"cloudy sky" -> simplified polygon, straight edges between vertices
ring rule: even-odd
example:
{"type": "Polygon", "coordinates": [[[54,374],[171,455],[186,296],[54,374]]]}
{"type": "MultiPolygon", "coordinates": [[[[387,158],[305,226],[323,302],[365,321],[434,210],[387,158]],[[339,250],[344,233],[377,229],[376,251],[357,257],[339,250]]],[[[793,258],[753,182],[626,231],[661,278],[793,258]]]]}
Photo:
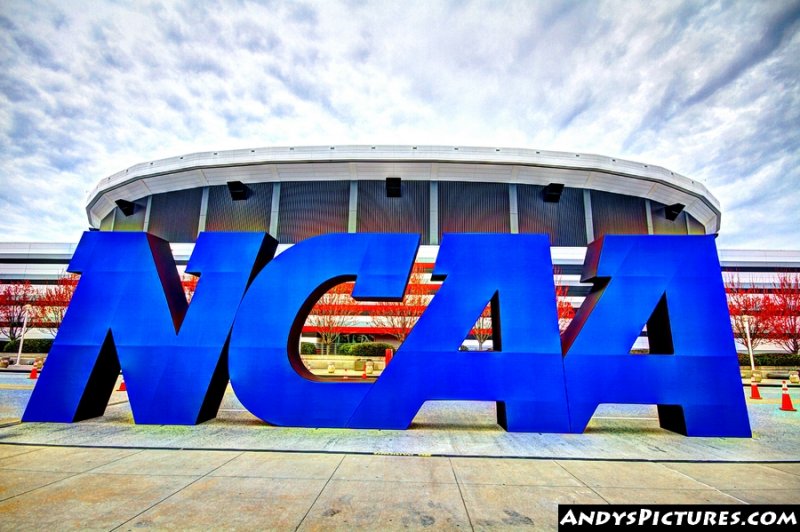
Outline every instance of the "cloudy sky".
{"type": "Polygon", "coordinates": [[[88,225],[84,210],[86,195],[100,179],[138,162],[200,151],[269,146],[339,144],[432,144],[518,147],[595,153],[664,166],[704,183],[723,205],[720,248],[800,249],[800,1],[570,1],[470,2],[463,1],[301,2],[1,1],[0,6],[0,241],[76,241],[88,225]]]}

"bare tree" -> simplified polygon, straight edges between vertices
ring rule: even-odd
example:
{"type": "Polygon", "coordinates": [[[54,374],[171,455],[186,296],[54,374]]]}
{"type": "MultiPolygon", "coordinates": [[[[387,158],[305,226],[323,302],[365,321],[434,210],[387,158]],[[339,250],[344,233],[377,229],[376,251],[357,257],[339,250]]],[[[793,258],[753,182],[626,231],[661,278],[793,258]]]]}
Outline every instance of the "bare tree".
{"type": "Polygon", "coordinates": [[[375,326],[383,329],[402,343],[406,338],[427,306],[431,288],[426,284],[421,265],[415,264],[412,270],[403,300],[396,302],[381,302],[370,306],[370,315],[375,326]]]}
{"type": "Polygon", "coordinates": [[[345,283],[333,287],[320,298],[312,309],[306,321],[306,325],[319,334],[320,340],[326,352],[330,355],[331,347],[343,332],[344,328],[352,326],[354,317],[358,311],[358,304],[351,296],[354,283],[345,283]]]}
{"type": "Polygon", "coordinates": [[[478,350],[483,352],[483,346],[485,342],[492,338],[493,331],[492,326],[492,322],[491,303],[484,308],[484,309],[474,326],[472,330],[473,335],[478,343],[478,350]]]}
{"type": "MultiPolygon", "coordinates": [[[[16,341],[21,331],[25,319],[26,307],[35,303],[36,299],[36,293],[28,280],[23,282],[16,282],[5,285],[0,293],[0,333],[4,334],[12,342],[16,341]]],[[[35,316],[29,316],[30,319],[35,316]]]]}

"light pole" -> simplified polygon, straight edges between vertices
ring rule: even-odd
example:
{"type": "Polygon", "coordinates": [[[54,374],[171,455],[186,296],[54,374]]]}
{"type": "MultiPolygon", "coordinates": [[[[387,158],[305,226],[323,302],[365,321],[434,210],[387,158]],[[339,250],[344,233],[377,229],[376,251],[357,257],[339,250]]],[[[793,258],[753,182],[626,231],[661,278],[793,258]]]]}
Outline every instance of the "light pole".
{"type": "Polygon", "coordinates": [[[751,372],[755,372],[755,369],[753,353],[751,341],[749,321],[749,316],[745,315],[743,318],[747,343],[747,345],[751,366],[751,372]]]}
{"type": "Polygon", "coordinates": [[[23,322],[20,340],[18,351],[18,355],[16,361],[16,365],[19,366],[22,352],[23,348],[24,338],[26,330],[28,318],[29,314],[32,309],[31,305],[25,305],[23,308],[23,322]]]}

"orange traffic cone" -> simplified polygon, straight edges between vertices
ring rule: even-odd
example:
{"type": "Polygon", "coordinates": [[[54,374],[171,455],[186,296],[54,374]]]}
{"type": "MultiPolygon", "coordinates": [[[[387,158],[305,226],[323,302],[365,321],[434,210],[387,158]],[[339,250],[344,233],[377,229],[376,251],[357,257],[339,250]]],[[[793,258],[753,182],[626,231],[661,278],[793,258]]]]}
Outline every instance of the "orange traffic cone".
{"type": "Polygon", "coordinates": [[[788,390],[788,386],[785,380],[782,383],[782,401],[781,405],[780,410],[785,411],[797,411],[793,406],[788,390]]]}
{"type": "Polygon", "coordinates": [[[124,380],[122,380],[119,387],[117,391],[120,392],[127,391],[126,385],[124,380]]]}
{"type": "Polygon", "coordinates": [[[363,379],[367,379],[367,375],[365,370],[364,370],[361,377],[363,379]]]}
{"type": "Polygon", "coordinates": [[[756,400],[761,400],[762,398],[759,391],[757,383],[754,377],[751,377],[751,394],[750,398],[756,400]]]}
{"type": "Polygon", "coordinates": [[[37,379],[38,377],[38,369],[34,366],[31,371],[30,376],[29,374],[29,379],[37,379]]]}

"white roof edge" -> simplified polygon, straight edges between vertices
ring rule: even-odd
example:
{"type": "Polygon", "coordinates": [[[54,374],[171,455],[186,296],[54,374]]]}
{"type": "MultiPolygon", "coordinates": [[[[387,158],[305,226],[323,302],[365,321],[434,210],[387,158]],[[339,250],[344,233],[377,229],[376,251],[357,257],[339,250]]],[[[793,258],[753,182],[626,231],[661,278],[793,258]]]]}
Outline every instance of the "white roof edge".
{"type": "MultiPolygon", "coordinates": [[[[116,196],[114,191],[135,182],[197,169],[259,165],[287,165],[307,163],[381,162],[478,164],[513,165],[579,171],[595,171],[625,179],[636,179],[663,185],[671,189],[682,199],[687,211],[706,225],[707,233],[719,232],[721,212],[719,202],[703,184],[659,166],[592,154],[500,147],[441,146],[416,145],[329,145],[325,146],[270,147],[194,153],[137,164],[101,180],[88,196],[86,209],[90,224],[97,226],[113,207],[115,199],[135,200],[139,197],[125,197],[123,190],[116,196]],[[710,218],[702,213],[709,210],[715,214],[710,218]]],[[[175,190],[194,188],[196,184],[184,182],[175,186],[175,190]]],[[[655,200],[655,192],[648,192],[638,196],[655,200]]],[[[590,180],[583,187],[605,190],[604,186],[593,186],[590,180]]]]}

